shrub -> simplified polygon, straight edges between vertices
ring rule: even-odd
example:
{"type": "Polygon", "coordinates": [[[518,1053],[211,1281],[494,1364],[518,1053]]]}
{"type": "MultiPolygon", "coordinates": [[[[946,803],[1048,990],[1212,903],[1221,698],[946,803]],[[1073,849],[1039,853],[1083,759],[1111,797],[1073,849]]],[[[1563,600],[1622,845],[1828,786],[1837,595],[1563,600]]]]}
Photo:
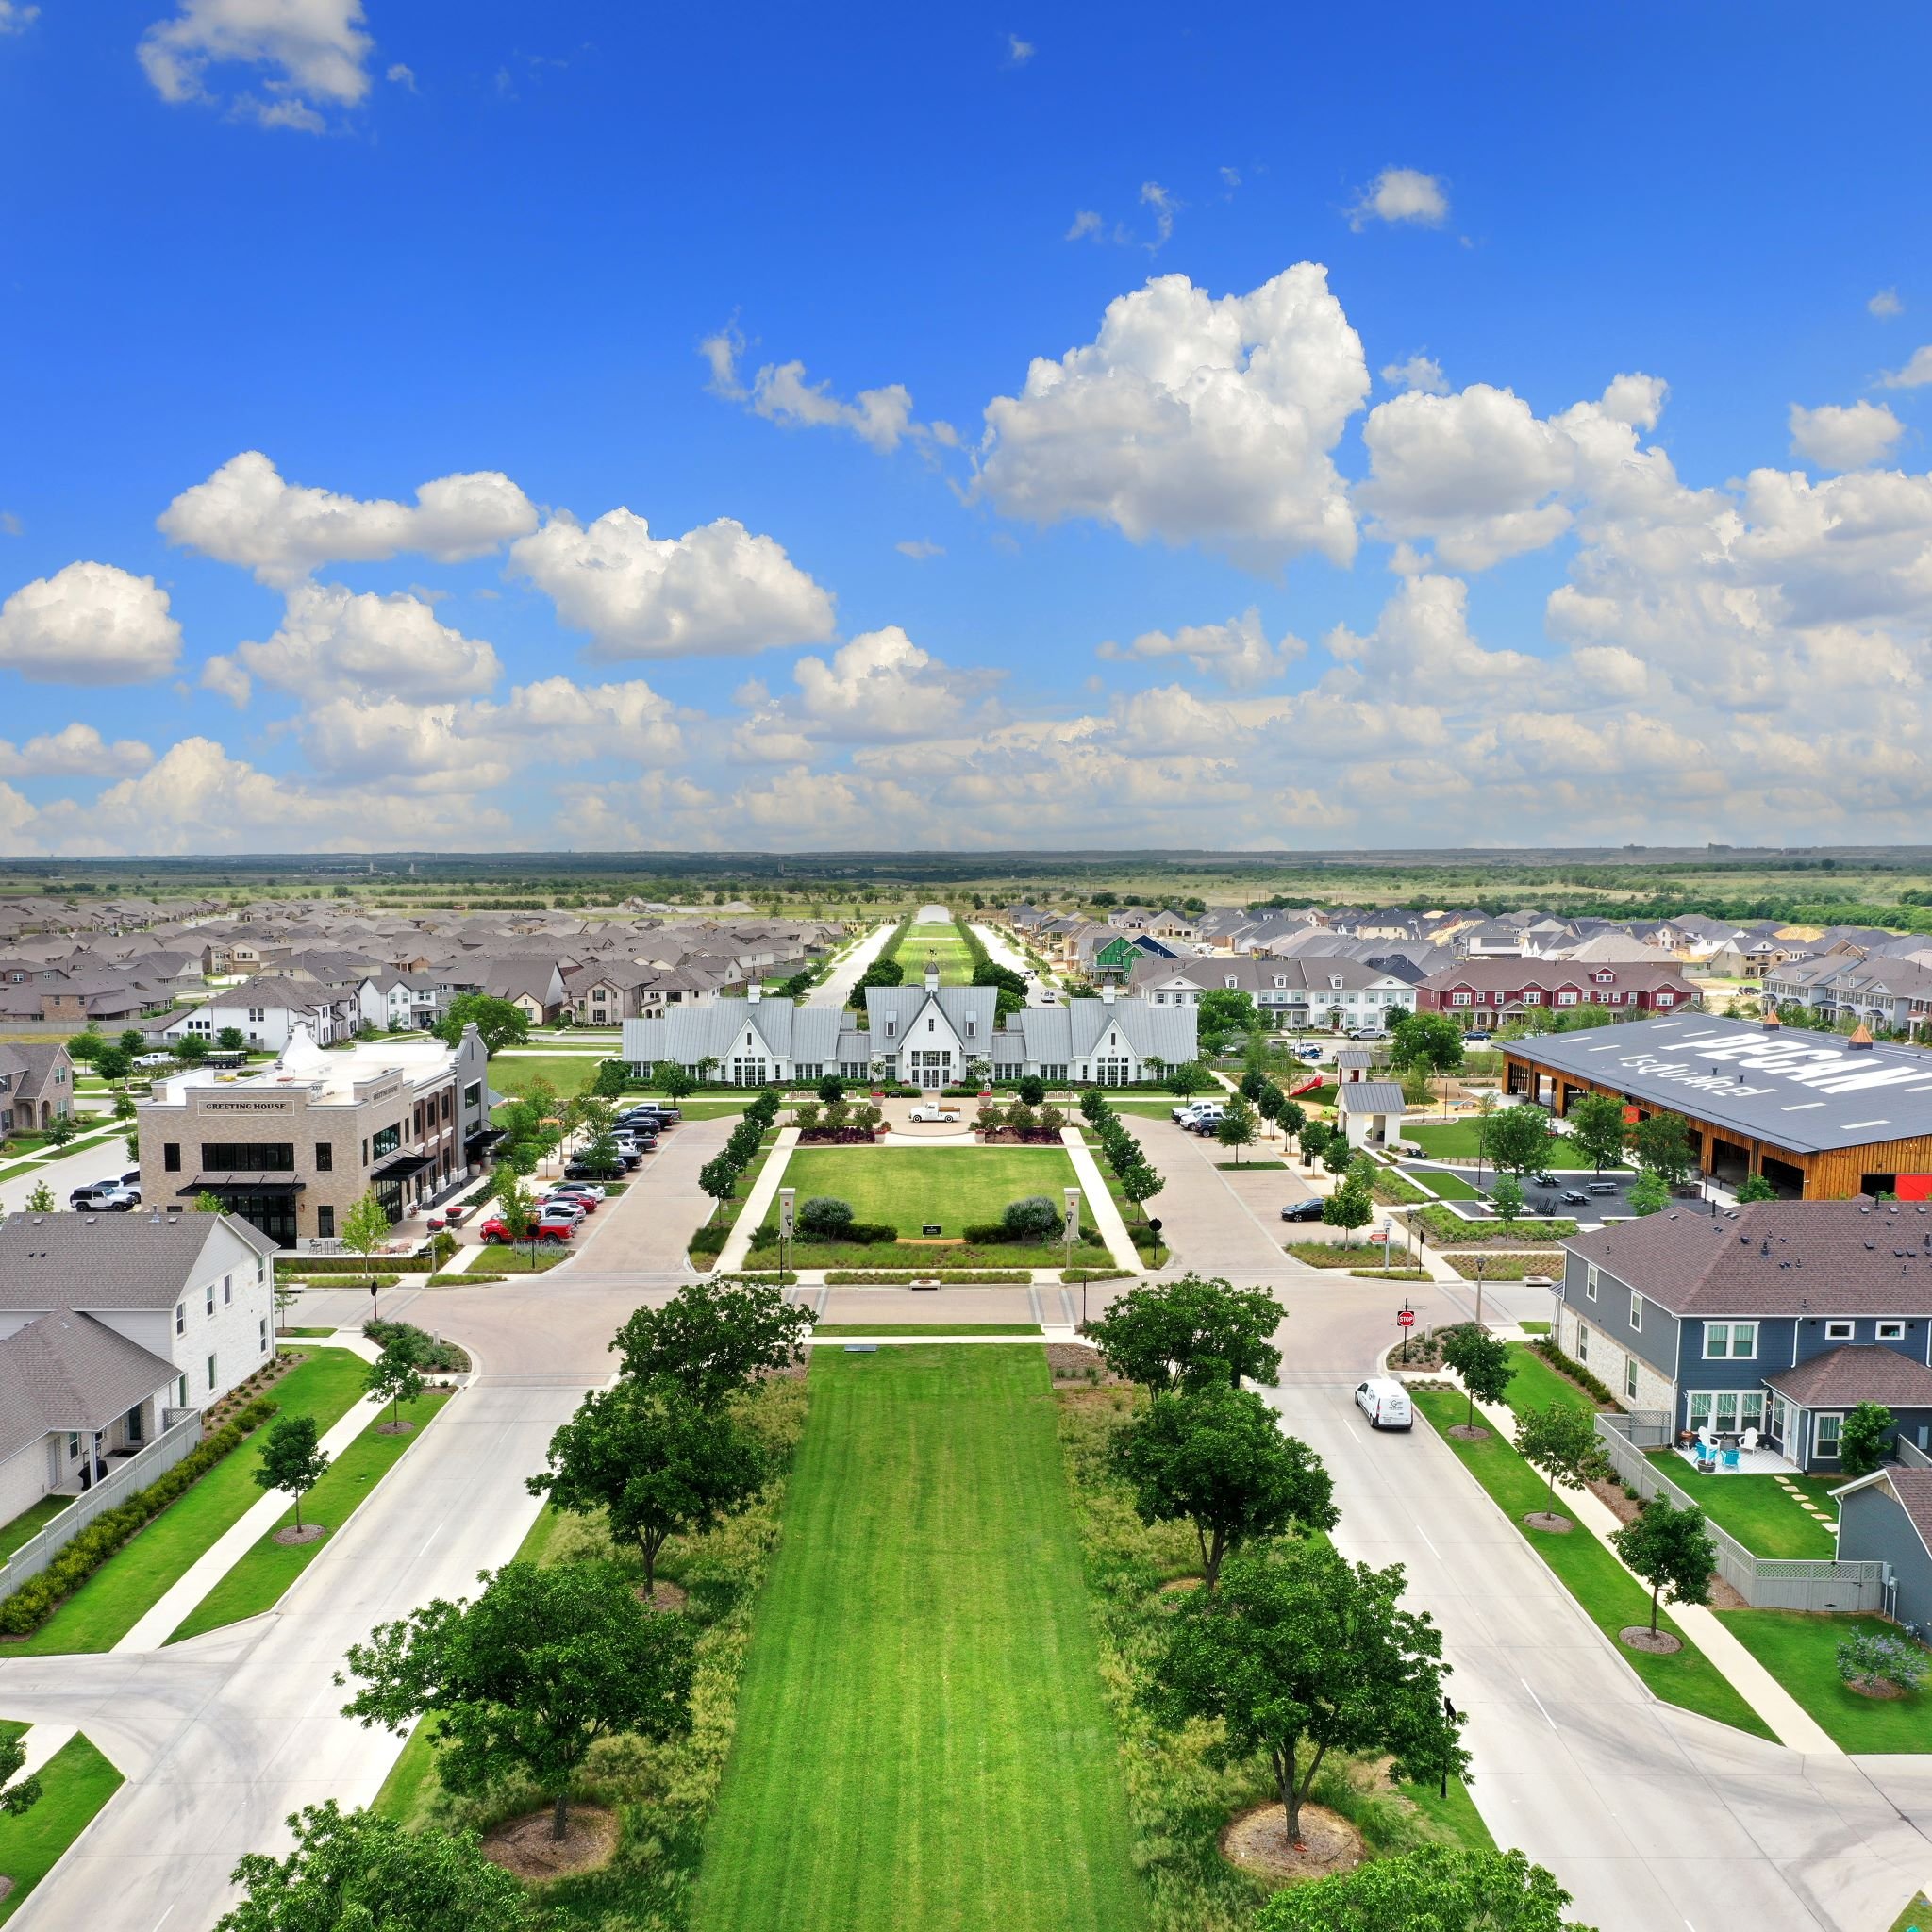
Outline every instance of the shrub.
{"type": "Polygon", "coordinates": [[[713,1256],[721,1252],[732,1231],[729,1226],[719,1224],[708,1224],[699,1227],[691,1236],[688,1244],[689,1252],[694,1256],[713,1256]]]}
{"type": "Polygon", "coordinates": [[[262,1397],[244,1406],[235,1418],[154,1482],[113,1508],[105,1511],[62,1548],[48,1566],[0,1603],[0,1634],[25,1636],[39,1628],[69,1596],[143,1527],[278,1410],[277,1403],[262,1397]]]}
{"type": "Polygon", "coordinates": [[[1915,1691],[1924,1681],[1932,1658],[1917,1644],[1906,1639],[1862,1630],[1838,1645],[1837,1669],[1844,1683],[1887,1686],[1903,1692],[1915,1691]]]}
{"type": "Polygon", "coordinates": [[[975,1246],[996,1245],[1010,1241],[1012,1237],[1003,1223],[967,1224],[962,1231],[965,1241],[970,1244],[975,1246]]]}
{"type": "Polygon", "coordinates": [[[384,1320],[370,1320],[363,1324],[363,1336],[379,1349],[387,1348],[391,1342],[408,1338],[414,1340],[419,1367],[446,1374],[466,1372],[472,1366],[467,1353],[454,1343],[433,1338],[425,1331],[411,1324],[384,1320]]]}
{"type": "Polygon", "coordinates": [[[1046,1091],[1043,1081],[1036,1076],[1027,1075],[1022,1078],[1018,1085],[1018,1096],[1022,1102],[1030,1107],[1039,1108],[1044,1103],[1046,1091]]]}
{"type": "Polygon", "coordinates": [[[1008,1240],[1024,1242],[1044,1241],[1052,1238],[1060,1231],[1063,1222],[1062,1208],[1051,1198],[1043,1194],[1020,1199],[1008,1204],[1003,1212],[1001,1224],[1008,1240]]]}
{"type": "Polygon", "coordinates": [[[1548,1337],[1533,1338],[1529,1345],[1554,1368],[1582,1388],[1600,1403],[1609,1407],[1621,1406],[1613,1391],[1583,1365],[1568,1356],[1548,1337]]]}
{"type": "Polygon", "coordinates": [[[850,1203],[838,1197],[813,1196],[805,1200],[797,1210],[797,1230],[808,1239],[834,1241],[846,1239],[855,1220],[855,1212],[850,1203]]]}

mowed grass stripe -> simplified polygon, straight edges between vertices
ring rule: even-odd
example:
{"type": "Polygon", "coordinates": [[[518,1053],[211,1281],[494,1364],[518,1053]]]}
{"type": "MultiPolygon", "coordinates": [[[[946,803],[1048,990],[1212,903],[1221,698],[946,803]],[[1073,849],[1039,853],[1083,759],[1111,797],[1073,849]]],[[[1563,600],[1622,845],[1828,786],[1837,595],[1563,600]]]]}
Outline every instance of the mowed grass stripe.
{"type": "Polygon", "coordinates": [[[1086,1599],[1055,1434],[1050,1385],[1039,1348],[904,1348],[865,1356],[814,1355],[810,1418],[787,1494],[783,1540],[758,1615],[734,1748],[707,1844],[695,1914],[699,1932],[780,1924],[791,1932],[1129,1932],[1146,1924],[1112,1738],[1101,1700],[1086,1599]]]}

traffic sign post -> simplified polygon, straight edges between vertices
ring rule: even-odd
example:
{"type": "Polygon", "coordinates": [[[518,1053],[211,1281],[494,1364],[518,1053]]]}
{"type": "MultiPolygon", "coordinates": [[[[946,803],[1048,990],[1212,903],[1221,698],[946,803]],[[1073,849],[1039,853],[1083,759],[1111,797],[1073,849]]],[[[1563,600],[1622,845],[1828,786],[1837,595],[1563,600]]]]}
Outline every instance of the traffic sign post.
{"type": "Polygon", "coordinates": [[[1417,1318],[1406,1297],[1403,1307],[1396,1314],[1396,1323],[1402,1332],[1403,1341],[1403,1351],[1402,1359],[1406,1365],[1408,1360],[1408,1348],[1409,1335],[1417,1318]]]}

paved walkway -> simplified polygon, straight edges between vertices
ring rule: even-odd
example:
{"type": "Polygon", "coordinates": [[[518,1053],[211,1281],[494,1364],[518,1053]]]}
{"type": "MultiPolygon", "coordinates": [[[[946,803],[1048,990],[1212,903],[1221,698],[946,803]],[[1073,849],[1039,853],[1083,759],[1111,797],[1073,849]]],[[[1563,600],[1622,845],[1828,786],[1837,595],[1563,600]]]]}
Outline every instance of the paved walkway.
{"type": "Polygon", "coordinates": [[[790,1156],[799,1141],[799,1129],[788,1126],[778,1131],[774,1144],[719,1256],[717,1265],[718,1273],[732,1273],[742,1269],[756,1233],[774,1213],[776,1197],[790,1156]]]}
{"type": "Polygon", "coordinates": [[[808,991],[803,1004],[809,1006],[843,1006],[865,971],[878,957],[896,926],[889,922],[867,934],[832,966],[824,980],[808,991]]]}
{"type": "Polygon", "coordinates": [[[1086,1197],[1089,1214],[1105,1242],[1113,1264],[1136,1275],[1143,1272],[1140,1253],[1129,1237],[1126,1226],[1093,1158],[1077,1127],[1062,1127],[1061,1139],[1086,1197]]]}

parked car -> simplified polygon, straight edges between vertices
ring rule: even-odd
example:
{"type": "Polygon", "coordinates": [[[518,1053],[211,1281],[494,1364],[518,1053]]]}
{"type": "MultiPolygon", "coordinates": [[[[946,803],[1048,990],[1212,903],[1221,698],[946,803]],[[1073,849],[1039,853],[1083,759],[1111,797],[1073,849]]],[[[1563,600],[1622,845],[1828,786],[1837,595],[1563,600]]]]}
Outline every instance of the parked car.
{"type": "Polygon", "coordinates": [[[1225,1116],[1225,1108],[1218,1104],[1200,1110],[1184,1123],[1190,1131],[1204,1135],[1214,1133],[1225,1116]]]}
{"type": "Polygon", "coordinates": [[[103,1182],[76,1189],[70,1195],[70,1207],[80,1211],[131,1211],[140,1205],[138,1191],[122,1188],[117,1182],[103,1182]]]}
{"type": "Polygon", "coordinates": [[[1312,1043],[1306,1043],[1295,1048],[1295,1056],[1307,1063],[1319,1063],[1323,1057],[1323,1050],[1319,1045],[1312,1043]]]}
{"type": "Polygon", "coordinates": [[[909,1122],[926,1124],[941,1124],[958,1121],[962,1116],[958,1107],[933,1103],[926,1103],[911,1108],[908,1117],[909,1122]]]}
{"type": "Polygon", "coordinates": [[[676,1124],[682,1120],[681,1108],[672,1104],[650,1103],[632,1107],[619,1116],[620,1122],[643,1116],[651,1116],[668,1124],[676,1124]]]}
{"type": "MultiPolygon", "coordinates": [[[[568,1241],[574,1234],[576,1223],[568,1217],[544,1215],[533,1226],[531,1238],[540,1241],[555,1243],[568,1241]]],[[[505,1223],[499,1217],[493,1217],[483,1224],[480,1232],[485,1243],[512,1244],[513,1238],[505,1223]]]]}
{"type": "Polygon", "coordinates": [[[576,1159],[567,1162],[563,1171],[566,1184],[591,1182],[613,1179],[624,1170],[621,1158],[610,1166],[576,1159]]]}
{"type": "Polygon", "coordinates": [[[132,1066],[150,1069],[175,1066],[176,1062],[175,1055],[169,1052],[154,1051],[136,1056],[132,1062],[132,1066]]]}
{"type": "Polygon", "coordinates": [[[606,1188],[589,1181],[577,1180],[566,1180],[550,1190],[550,1196],[576,1196],[601,1204],[608,1197],[606,1188]]]}
{"type": "Polygon", "coordinates": [[[1472,1031],[1465,1035],[1466,1043],[1485,1043],[1491,1039],[1491,1035],[1486,1031],[1472,1031]]]}
{"type": "Polygon", "coordinates": [[[1286,1222],[1321,1222],[1323,1213],[1324,1202],[1317,1197],[1287,1205],[1281,1210],[1281,1219],[1286,1222]]]}
{"type": "Polygon", "coordinates": [[[1392,1379],[1376,1377],[1361,1382],[1355,1392],[1355,1400],[1374,1428],[1407,1431],[1412,1427],[1412,1412],[1407,1393],[1400,1384],[1392,1379]]]}
{"type": "Polygon", "coordinates": [[[594,1212],[597,1204],[582,1197],[567,1194],[547,1191],[534,1204],[541,1214],[555,1211],[570,1214],[580,1220],[594,1212]]]}

